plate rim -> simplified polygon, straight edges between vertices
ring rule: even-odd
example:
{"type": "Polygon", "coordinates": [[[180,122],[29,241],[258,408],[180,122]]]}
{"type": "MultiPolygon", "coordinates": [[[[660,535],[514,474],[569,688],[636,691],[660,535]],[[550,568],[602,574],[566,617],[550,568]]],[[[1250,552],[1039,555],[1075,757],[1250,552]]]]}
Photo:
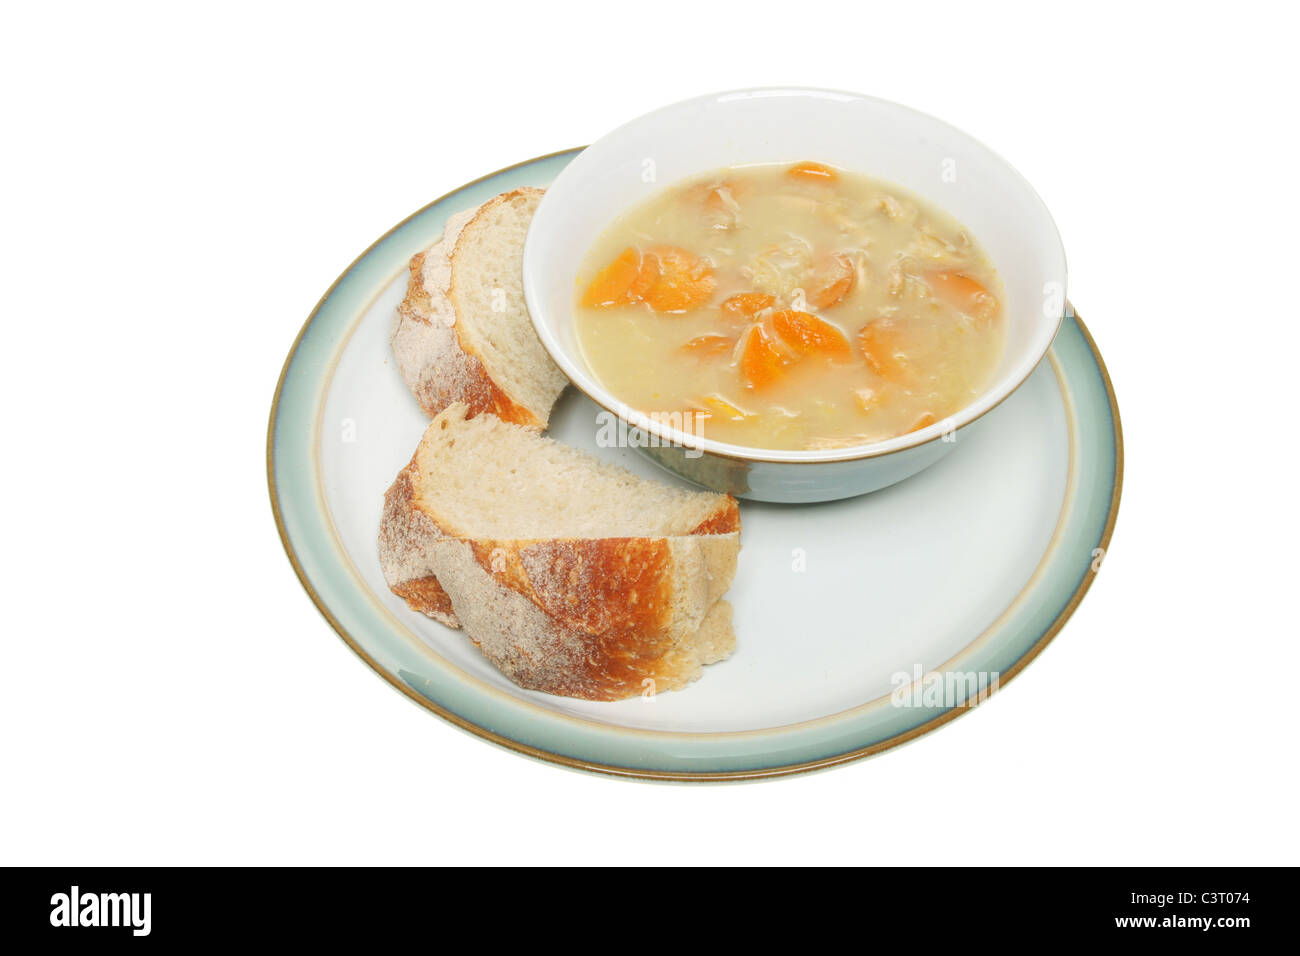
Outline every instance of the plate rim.
{"type": "MultiPolygon", "coordinates": [[[[377,662],[339,620],[311,580],[290,539],[284,519],[275,472],[275,439],[282,397],[291,366],[309,329],[344,279],[379,246],[425,212],[473,186],[525,167],[583,150],[579,147],[527,159],[487,174],[454,189],[417,209],[377,238],[346,267],[323,294],[299,330],[284,361],[273,396],[268,423],[266,463],[270,503],[281,543],[300,583],[322,616],[349,648],[390,685],[417,704],[460,729],[513,752],[565,767],[617,777],[678,782],[717,782],[767,779],[821,770],[873,756],[926,735],[967,712],[1012,681],[1059,634],[1090,589],[1096,574],[1084,573],[1074,592],[1045,630],[998,678],[997,687],[968,706],[950,707],[915,726],[868,745],[839,753],[777,766],[723,770],[670,770],[610,764],[547,750],[494,731],[480,725],[414,690],[377,662]]],[[[1111,418],[1114,444],[1113,484],[1105,522],[1097,546],[1103,556],[1107,553],[1116,523],[1122,491],[1124,463],[1122,425],[1114,387],[1102,355],[1085,323],[1071,307],[1067,313],[1079,330],[1104,385],[1111,418]]]]}

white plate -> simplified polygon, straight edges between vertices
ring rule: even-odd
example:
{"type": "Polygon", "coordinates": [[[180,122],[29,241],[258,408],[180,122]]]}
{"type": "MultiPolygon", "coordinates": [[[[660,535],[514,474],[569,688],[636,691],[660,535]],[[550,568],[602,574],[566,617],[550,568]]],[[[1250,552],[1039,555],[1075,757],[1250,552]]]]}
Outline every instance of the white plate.
{"type": "MultiPolygon", "coordinates": [[[[399,376],[387,342],[393,310],[403,294],[407,258],[436,240],[448,215],[521,184],[546,185],[572,151],[502,171],[439,200],[391,231],[349,269],[313,313],[286,365],[272,414],[269,463],[273,502],[285,544],[306,588],[341,635],[380,673],[414,699],[470,731],[525,753],[588,769],[665,778],[717,779],[762,776],[824,766],[885,749],[969,709],[961,696],[935,699],[935,677],[912,686],[918,674],[980,675],[992,689],[1004,684],[1054,635],[1088,587],[1109,538],[1118,504],[1122,458],[1117,409],[1100,359],[1081,325],[1071,315],[1043,365],[945,459],[905,483],[854,500],[799,506],[742,502],[743,544],[737,578],[728,596],[734,606],[738,649],[686,690],[615,703],[583,702],[517,689],[488,664],[465,636],[412,611],[385,587],[375,549],[383,492],[410,457],[427,422],[399,376]]],[[[596,447],[595,405],[570,388],[553,413],[550,435],[644,475],[679,483],[633,450],[596,447]]]]}

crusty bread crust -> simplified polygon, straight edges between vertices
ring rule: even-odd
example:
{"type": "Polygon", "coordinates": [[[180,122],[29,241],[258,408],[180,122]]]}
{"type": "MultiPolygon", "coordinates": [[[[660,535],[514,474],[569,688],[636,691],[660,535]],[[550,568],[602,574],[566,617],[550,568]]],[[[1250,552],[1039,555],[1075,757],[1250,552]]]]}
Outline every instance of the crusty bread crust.
{"type": "Polygon", "coordinates": [[[380,562],[389,587],[413,608],[451,627],[463,627],[489,660],[511,680],[525,688],[590,700],[611,700],[677,688],[695,679],[704,665],[726,657],[734,647],[729,605],[720,599],[734,579],[739,549],[740,514],[736,501],[728,495],[687,534],[662,537],[567,538],[538,540],[467,538],[449,532],[452,517],[433,514],[421,503],[419,449],[386,493],[379,535],[380,562]]]}
{"type": "Polygon", "coordinates": [[[403,469],[387,492],[380,529],[379,548],[381,567],[390,588],[415,610],[425,614],[452,628],[460,627],[449,598],[430,569],[432,542],[442,534],[441,529],[422,511],[414,505],[415,496],[414,477],[417,472],[415,460],[403,469]]]}
{"type": "Polygon", "coordinates": [[[518,402],[492,378],[479,354],[461,331],[463,325],[456,313],[451,288],[452,265],[459,236],[474,220],[489,213],[493,206],[525,199],[532,201],[542,196],[543,190],[526,186],[500,195],[478,207],[450,217],[441,240],[428,250],[411,258],[406,295],[397,308],[390,341],[400,372],[424,412],[432,418],[454,402],[467,403],[471,415],[489,412],[506,421],[534,428],[545,428],[548,410],[535,411],[518,402]]]}
{"type": "Polygon", "coordinates": [[[527,689],[588,700],[608,701],[678,689],[699,677],[703,666],[725,658],[735,647],[730,605],[720,599],[708,604],[700,593],[680,602],[673,593],[676,588],[714,590],[689,555],[678,564],[666,539],[606,539],[579,541],[495,543],[485,555],[485,544],[446,536],[436,546],[438,572],[467,631],[484,655],[511,681],[527,689]],[[571,605],[567,579],[576,586],[595,585],[596,591],[571,605]],[[507,572],[492,572],[493,553],[506,553],[507,572]]]}

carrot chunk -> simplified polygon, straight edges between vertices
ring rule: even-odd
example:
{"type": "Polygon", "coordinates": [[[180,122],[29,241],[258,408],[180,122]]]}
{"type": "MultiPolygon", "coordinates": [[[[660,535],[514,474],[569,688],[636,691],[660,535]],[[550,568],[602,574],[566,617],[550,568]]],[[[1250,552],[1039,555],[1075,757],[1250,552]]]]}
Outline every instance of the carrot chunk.
{"type": "Polygon", "coordinates": [[[856,278],[856,271],[851,260],[845,254],[837,253],[820,263],[814,272],[810,285],[808,300],[815,308],[825,310],[839,303],[853,288],[856,278]]]}
{"type": "Polygon", "coordinates": [[[734,294],[724,301],[720,307],[723,313],[733,318],[740,319],[751,319],[759,312],[772,306],[775,301],[774,296],[765,293],[755,292],[734,294]]]}
{"type": "Polygon", "coordinates": [[[998,308],[998,301],[981,283],[966,274],[953,272],[933,272],[926,275],[926,282],[937,297],[963,312],[975,318],[986,320],[992,319],[998,308]]]}
{"type": "Polygon", "coordinates": [[[918,417],[918,418],[908,430],[908,433],[915,432],[935,423],[938,420],[932,412],[927,411],[918,417]]]}
{"type": "Polygon", "coordinates": [[[630,301],[634,303],[644,301],[645,296],[658,278],[660,271],[660,266],[658,258],[653,252],[647,252],[642,254],[641,264],[637,274],[629,288],[627,295],[630,301]]]}
{"type": "Polygon", "coordinates": [[[754,325],[749,332],[742,353],[740,365],[742,376],[750,389],[761,389],[770,386],[781,378],[790,360],[777,346],[761,325],[754,325]]]}
{"type": "Polygon", "coordinates": [[[706,334],[690,340],[679,348],[680,352],[691,354],[701,357],[714,357],[726,355],[733,351],[737,340],[731,337],[719,334],[706,334]]]}
{"type": "Polygon", "coordinates": [[[587,288],[581,300],[583,307],[610,308],[626,303],[627,293],[639,271],[641,263],[641,254],[633,248],[627,248],[608,265],[597,274],[587,288]]]}
{"type": "Polygon", "coordinates": [[[807,312],[786,309],[773,313],[772,324],[779,336],[800,355],[817,352],[840,358],[847,358],[852,354],[848,340],[835,326],[807,312]]]}
{"type": "Polygon", "coordinates": [[[808,181],[833,182],[839,177],[833,168],[817,162],[805,161],[796,164],[787,169],[786,175],[794,179],[808,181]]]}
{"type": "Polygon", "coordinates": [[[743,421],[751,416],[751,413],[741,408],[717,393],[712,393],[701,398],[700,403],[723,417],[733,421],[743,421]]]}
{"type": "Polygon", "coordinates": [[[708,260],[697,256],[687,250],[672,246],[659,246],[651,249],[649,254],[654,256],[658,265],[657,274],[644,295],[644,300],[655,312],[682,313],[698,307],[710,298],[717,286],[713,268],[708,260]]]}

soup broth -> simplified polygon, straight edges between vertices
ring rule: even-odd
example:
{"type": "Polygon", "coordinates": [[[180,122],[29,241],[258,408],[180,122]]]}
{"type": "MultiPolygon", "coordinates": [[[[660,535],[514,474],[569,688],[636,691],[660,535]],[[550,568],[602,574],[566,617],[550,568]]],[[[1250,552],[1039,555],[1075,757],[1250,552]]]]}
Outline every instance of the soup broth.
{"type": "Polygon", "coordinates": [[[674,185],[619,217],[588,251],[576,279],[575,314],[579,343],[590,369],[615,396],[632,408],[676,422],[685,414],[696,435],[747,447],[779,449],[838,448],[879,441],[939,423],[971,402],[989,385],[1000,358],[1005,337],[1002,284],[989,258],[965,228],[942,210],[893,186],[853,172],[811,162],[730,168],[674,185]]]}

